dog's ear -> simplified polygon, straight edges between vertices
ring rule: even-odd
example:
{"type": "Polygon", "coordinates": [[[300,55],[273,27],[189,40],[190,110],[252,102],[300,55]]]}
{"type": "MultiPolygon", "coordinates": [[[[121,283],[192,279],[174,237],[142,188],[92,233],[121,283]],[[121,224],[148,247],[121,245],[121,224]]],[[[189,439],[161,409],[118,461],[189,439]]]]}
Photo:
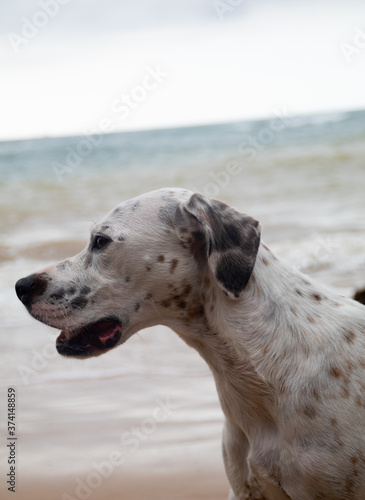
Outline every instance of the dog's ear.
{"type": "Polygon", "coordinates": [[[189,244],[195,258],[200,264],[207,263],[213,275],[225,293],[232,298],[238,298],[248,283],[254,267],[260,242],[260,225],[258,221],[246,215],[240,213],[220,201],[210,200],[199,194],[194,194],[183,206],[179,216],[184,215],[183,219],[188,220],[189,231],[179,223],[178,228],[180,239],[184,242],[189,244]],[[187,238],[187,231],[191,236],[187,238]]]}

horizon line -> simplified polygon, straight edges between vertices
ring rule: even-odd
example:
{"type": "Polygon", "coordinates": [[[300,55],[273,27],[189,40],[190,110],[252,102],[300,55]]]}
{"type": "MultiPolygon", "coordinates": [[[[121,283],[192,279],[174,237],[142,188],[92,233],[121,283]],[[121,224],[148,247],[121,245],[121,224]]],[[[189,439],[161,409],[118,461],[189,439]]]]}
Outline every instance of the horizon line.
{"type": "MultiPolygon", "coordinates": [[[[276,119],[276,117],[271,115],[264,115],[260,117],[245,118],[234,120],[228,120],[209,122],[204,122],[197,124],[188,124],[165,126],[159,126],[147,128],[142,127],[108,132],[100,131],[101,135],[108,135],[128,134],[158,131],[174,130],[209,127],[224,125],[246,123],[253,122],[266,121],[276,119]]],[[[92,135],[97,132],[90,131],[88,134],[76,133],[53,135],[46,135],[32,136],[17,138],[0,138],[0,143],[35,141],[49,139],[66,139],[86,137],[92,135]]],[[[365,108],[357,108],[353,109],[343,109],[327,111],[320,111],[285,115],[285,118],[290,119],[304,117],[309,117],[344,114],[351,113],[364,112],[365,108]]]]}

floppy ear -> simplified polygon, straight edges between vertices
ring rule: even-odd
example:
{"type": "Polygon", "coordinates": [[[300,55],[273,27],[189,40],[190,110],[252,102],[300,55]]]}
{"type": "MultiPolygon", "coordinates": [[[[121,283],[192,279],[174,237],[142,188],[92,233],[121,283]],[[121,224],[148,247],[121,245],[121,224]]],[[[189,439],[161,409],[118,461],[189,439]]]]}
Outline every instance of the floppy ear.
{"type": "Polygon", "coordinates": [[[206,262],[222,290],[232,298],[238,298],[248,283],[254,267],[260,242],[260,225],[258,221],[244,214],[238,212],[222,202],[215,200],[210,200],[199,194],[194,194],[182,208],[189,221],[191,236],[187,241],[185,234],[186,228],[180,228],[180,238],[191,243],[190,247],[196,259],[201,263],[206,262]]]}

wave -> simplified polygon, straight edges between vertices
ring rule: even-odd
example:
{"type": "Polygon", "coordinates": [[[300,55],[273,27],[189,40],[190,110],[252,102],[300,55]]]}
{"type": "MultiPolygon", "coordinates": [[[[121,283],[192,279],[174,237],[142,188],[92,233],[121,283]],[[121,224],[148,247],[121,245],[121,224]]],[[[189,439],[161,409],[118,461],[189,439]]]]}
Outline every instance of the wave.
{"type": "Polygon", "coordinates": [[[315,127],[321,125],[343,122],[349,119],[352,113],[348,112],[343,112],[341,113],[332,113],[315,115],[299,116],[295,116],[290,118],[290,126],[294,128],[309,127],[315,127]]]}

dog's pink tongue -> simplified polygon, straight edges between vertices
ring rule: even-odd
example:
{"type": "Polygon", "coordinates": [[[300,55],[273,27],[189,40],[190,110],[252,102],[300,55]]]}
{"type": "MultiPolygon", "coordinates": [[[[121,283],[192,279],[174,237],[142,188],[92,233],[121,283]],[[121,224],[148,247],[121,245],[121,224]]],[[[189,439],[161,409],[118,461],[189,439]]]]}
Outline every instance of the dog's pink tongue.
{"type": "Polygon", "coordinates": [[[91,327],[90,332],[91,333],[97,336],[101,343],[105,345],[109,339],[113,338],[120,329],[119,325],[114,322],[110,321],[111,322],[101,322],[96,324],[91,327]]]}

